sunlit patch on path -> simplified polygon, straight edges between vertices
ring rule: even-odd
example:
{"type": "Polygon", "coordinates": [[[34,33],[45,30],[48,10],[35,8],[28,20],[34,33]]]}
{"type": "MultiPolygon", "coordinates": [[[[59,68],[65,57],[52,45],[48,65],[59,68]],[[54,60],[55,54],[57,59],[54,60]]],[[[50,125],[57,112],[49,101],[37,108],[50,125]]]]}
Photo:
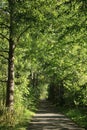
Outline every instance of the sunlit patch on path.
{"type": "Polygon", "coordinates": [[[74,123],[69,119],[62,114],[58,113],[50,103],[46,101],[42,101],[40,106],[39,109],[34,117],[31,121],[29,125],[29,128],[26,130],[84,130],[83,128],[79,128],[78,125],[77,125],[74,123]]]}

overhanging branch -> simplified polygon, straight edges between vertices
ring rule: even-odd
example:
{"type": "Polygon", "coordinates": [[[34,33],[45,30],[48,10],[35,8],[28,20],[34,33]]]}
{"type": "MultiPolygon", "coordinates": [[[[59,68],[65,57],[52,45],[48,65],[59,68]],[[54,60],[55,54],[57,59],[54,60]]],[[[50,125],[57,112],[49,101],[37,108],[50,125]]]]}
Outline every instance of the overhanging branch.
{"type": "Polygon", "coordinates": [[[1,24],[0,22],[1,28],[9,28],[7,29],[11,28],[7,25],[1,22],[1,24]]]}
{"type": "Polygon", "coordinates": [[[23,30],[20,34],[17,39],[17,43],[19,41],[21,37],[30,27],[29,25],[28,27],[23,30]]]}
{"type": "Polygon", "coordinates": [[[4,83],[8,82],[5,80],[1,80],[0,78],[0,82],[4,83]]]}
{"type": "Polygon", "coordinates": [[[9,51],[4,50],[0,50],[0,52],[5,53],[9,53],[9,51]]]}
{"type": "Polygon", "coordinates": [[[0,36],[8,41],[9,41],[9,37],[8,39],[6,36],[1,33],[0,32],[0,36]]]}
{"type": "Polygon", "coordinates": [[[2,57],[7,60],[8,60],[8,58],[1,54],[0,53],[0,57],[2,57]]]}

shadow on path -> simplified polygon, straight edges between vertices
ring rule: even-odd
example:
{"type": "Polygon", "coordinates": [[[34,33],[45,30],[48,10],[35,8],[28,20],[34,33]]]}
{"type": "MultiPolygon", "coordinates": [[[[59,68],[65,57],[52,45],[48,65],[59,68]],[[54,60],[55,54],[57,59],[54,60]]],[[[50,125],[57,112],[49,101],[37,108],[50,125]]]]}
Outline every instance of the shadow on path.
{"type": "Polygon", "coordinates": [[[74,123],[69,119],[62,114],[58,113],[51,104],[47,101],[42,101],[40,104],[39,109],[36,114],[33,118],[29,124],[29,128],[28,126],[27,130],[84,130],[83,128],[79,128],[78,125],[77,125],[74,123]]]}

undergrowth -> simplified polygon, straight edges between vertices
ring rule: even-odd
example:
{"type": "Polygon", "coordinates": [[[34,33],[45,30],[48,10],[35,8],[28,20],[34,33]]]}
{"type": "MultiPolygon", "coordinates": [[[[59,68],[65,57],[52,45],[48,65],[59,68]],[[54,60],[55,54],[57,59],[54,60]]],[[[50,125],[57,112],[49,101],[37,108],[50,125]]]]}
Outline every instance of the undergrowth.
{"type": "Polygon", "coordinates": [[[14,112],[8,112],[6,109],[5,107],[3,110],[0,110],[0,130],[26,130],[27,126],[28,128],[29,121],[34,114],[35,113],[31,111],[22,107],[23,108],[17,108],[19,109],[12,111],[14,112]]]}
{"type": "Polygon", "coordinates": [[[74,108],[68,107],[58,107],[58,111],[62,112],[64,114],[71,119],[73,120],[71,121],[73,121],[81,127],[85,128],[86,130],[87,128],[87,109],[85,108],[86,109],[79,107],[72,107],[74,108]]]}

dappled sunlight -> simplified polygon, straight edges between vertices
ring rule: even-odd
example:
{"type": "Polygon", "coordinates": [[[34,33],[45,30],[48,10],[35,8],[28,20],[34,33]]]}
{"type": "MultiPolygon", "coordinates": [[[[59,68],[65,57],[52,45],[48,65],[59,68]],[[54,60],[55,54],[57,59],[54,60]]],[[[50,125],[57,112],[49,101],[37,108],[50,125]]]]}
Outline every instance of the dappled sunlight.
{"type": "Polygon", "coordinates": [[[44,130],[49,129],[57,130],[83,130],[80,128],[78,126],[63,115],[64,114],[68,117],[74,121],[81,127],[87,128],[87,0],[0,0],[0,130],[24,130],[27,128],[27,130],[44,130]],[[43,100],[45,99],[49,100],[50,102],[43,100]],[[58,107],[56,111],[54,107],[58,107]],[[57,112],[59,111],[63,113],[63,114],[57,112]],[[32,115],[34,117],[31,121],[32,115]],[[33,114],[36,112],[35,117],[33,114]],[[27,123],[29,124],[29,128],[28,128],[27,123]]]}
{"type": "Polygon", "coordinates": [[[46,129],[52,130],[50,129],[57,130],[85,130],[82,128],[77,128],[79,127],[64,115],[60,113],[57,113],[57,110],[54,109],[53,105],[46,101],[42,101],[41,104],[40,108],[37,112],[33,119],[31,121],[29,125],[29,128],[26,130],[48,130],[46,129]]]}
{"type": "Polygon", "coordinates": [[[43,100],[48,98],[48,84],[43,84],[45,85],[42,85],[40,89],[41,89],[40,99],[43,100]]]}

